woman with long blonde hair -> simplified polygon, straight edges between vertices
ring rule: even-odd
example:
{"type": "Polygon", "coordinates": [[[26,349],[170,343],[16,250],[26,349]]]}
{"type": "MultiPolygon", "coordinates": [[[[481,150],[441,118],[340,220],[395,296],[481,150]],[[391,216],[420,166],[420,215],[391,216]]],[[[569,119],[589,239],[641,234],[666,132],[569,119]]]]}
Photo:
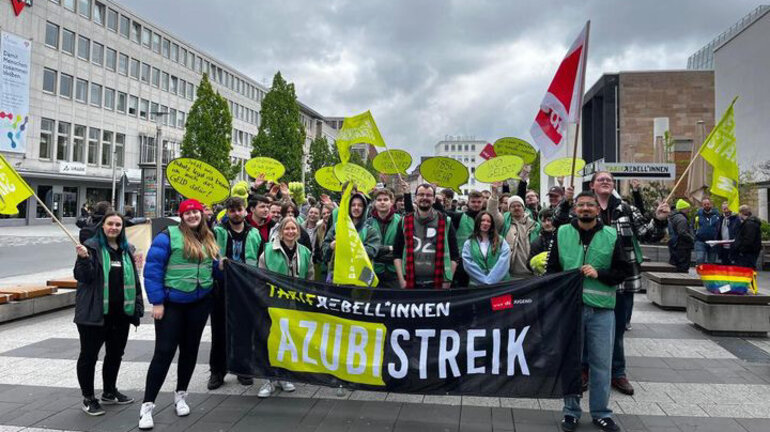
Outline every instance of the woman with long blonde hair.
{"type": "Polygon", "coordinates": [[[204,220],[204,206],[196,200],[190,199],[180,202],[179,215],[181,220],[178,226],[171,226],[156,236],[148,253],[144,273],[147,297],[152,306],[152,315],[155,321],[155,350],[148,370],[144,398],[140,412],[139,429],[151,429],[154,425],[152,416],[156,398],[164,382],[172,361],[179,347],[179,354],[177,375],[178,379],[174,397],[175,412],[179,416],[189,415],[190,409],[186,402],[187,389],[195,367],[201,337],[212,306],[213,268],[218,265],[219,251],[215,238],[204,220]]]}

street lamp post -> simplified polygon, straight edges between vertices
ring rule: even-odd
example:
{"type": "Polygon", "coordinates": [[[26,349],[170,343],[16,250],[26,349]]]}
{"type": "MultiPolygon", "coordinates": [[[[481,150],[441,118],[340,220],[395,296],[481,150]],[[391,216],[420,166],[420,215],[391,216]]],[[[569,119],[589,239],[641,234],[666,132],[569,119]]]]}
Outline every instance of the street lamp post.
{"type": "Polygon", "coordinates": [[[161,129],[160,118],[169,114],[167,111],[157,111],[152,113],[156,118],[156,138],[155,136],[156,152],[155,158],[156,166],[156,217],[163,217],[164,213],[164,189],[165,181],[163,175],[163,163],[162,152],[163,148],[161,140],[161,129]]]}

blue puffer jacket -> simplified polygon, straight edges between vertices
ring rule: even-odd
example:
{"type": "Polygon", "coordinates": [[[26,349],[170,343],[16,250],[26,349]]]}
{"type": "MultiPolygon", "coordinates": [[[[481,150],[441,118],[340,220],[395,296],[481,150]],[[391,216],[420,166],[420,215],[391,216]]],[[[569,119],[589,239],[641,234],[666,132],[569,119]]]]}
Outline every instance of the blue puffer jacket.
{"type": "Polygon", "coordinates": [[[694,220],[694,228],[696,241],[704,242],[710,240],[716,240],[718,237],[720,229],[721,219],[720,215],[713,210],[707,213],[703,209],[699,209],[694,220]]]}
{"type": "MultiPolygon", "coordinates": [[[[166,266],[171,254],[170,238],[167,231],[163,231],[154,238],[151,246],[147,254],[144,270],[144,284],[148,301],[154,305],[159,305],[167,301],[174,303],[191,303],[204,298],[211,293],[212,289],[204,289],[200,286],[193,292],[187,293],[167,288],[164,283],[166,266]]],[[[215,269],[218,268],[218,260],[214,260],[213,265],[215,269]]]]}

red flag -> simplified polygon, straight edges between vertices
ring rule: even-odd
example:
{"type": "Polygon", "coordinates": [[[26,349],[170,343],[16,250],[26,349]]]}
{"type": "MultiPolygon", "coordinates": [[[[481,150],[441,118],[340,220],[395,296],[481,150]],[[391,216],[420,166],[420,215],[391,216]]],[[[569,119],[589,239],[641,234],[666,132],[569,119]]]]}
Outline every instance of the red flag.
{"type": "Polygon", "coordinates": [[[582,89],[584,64],[586,55],[588,23],[571,46],[559,67],[543,99],[530,131],[535,143],[542,153],[545,159],[549,159],[561,148],[560,146],[566,134],[568,122],[576,122],[579,118],[579,109],[582,102],[582,89]]]}
{"type": "Polygon", "coordinates": [[[491,143],[487,143],[483,150],[482,151],[479,156],[485,159],[486,160],[496,157],[496,153],[495,153],[493,145],[491,143]]]}

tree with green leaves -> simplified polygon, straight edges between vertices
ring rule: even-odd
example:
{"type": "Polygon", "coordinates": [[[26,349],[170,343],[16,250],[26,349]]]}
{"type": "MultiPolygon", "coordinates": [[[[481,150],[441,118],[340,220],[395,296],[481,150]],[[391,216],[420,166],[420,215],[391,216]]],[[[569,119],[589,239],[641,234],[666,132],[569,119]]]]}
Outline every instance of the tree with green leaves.
{"type": "Polygon", "coordinates": [[[232,119],[227,100],[212,88],[207,75],[204,73],[197,90],[196,99],[189,112],[185,127],[185,132],[181,147],[182,157],[194,158],[213,166],[230,180],[234,178],[240,168],[230,162],[232,119]]]}
{"type": "Polygon", "coordinates": [[[260,113],[261,123],[257,134],[252,141],[252,157],[260,156],[273,158],[281,162],[287,169],[281,181],[300,181],[302,173],[303,148],[306,136],[305,129],[301,121],[299,105],[297,101],[294,84],[286,82],[278,71],[274,77],[271,89],[263,99],[260,113]]]}
{"type": "Polygon", "coordinates": [[[323,193],[327,193],[325,189],[318,185],[314,176],[315,172],[326,166],[334,166],[340,162],[339,156],[334,145],[329,143],[326,137],[318,137],[311,142],[308,155],[308,163],[309,167],[306,179],[307,194],[317,198],[323,193]]]}

